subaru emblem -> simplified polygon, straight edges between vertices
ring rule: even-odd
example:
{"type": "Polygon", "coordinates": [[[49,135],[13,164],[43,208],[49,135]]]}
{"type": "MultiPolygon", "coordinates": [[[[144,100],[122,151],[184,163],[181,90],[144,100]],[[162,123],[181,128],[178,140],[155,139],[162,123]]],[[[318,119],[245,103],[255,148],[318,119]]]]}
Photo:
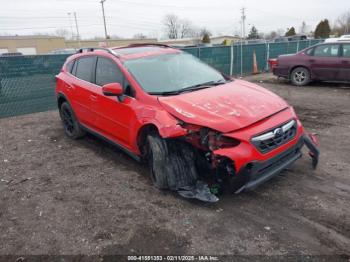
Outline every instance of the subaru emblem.
{"type": "Polygon", "coordinates": [[[278,128],[274,130],[273,133],[275,138],[278,138],[282,136],[283,134],[283,129],[282,128],[278,128]]]}

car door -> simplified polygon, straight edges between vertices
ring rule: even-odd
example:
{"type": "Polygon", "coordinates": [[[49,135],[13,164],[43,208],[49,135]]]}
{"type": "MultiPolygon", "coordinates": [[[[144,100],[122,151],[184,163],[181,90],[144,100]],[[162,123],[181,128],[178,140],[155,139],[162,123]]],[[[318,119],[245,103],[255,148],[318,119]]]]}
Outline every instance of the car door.
{"type": "Polygon", "coordinates": [[[350,43],[344,43],[342,44],[341,63],[341,67],[339,71],[339,80],[342,81],[350,81],[350,43]]]}
{"type": "Polygon", "coordinates": [[[92,98],[93,100],[93,94],[90,90],[94,87],[93,80],[93,71],[96,61],[96,56],[87,56],[76,59],[72,72],[73,77],[72,78],[66,89],[69,99],[72,104],[74,112],[78,116],[80,123],[90,126],[94,124],[95,120],[93,115],[90,109],[91,103],[92,98]]]}
{"type": "Polygon", "coordinates": [[[340,58],[340,44],[325,44],[323,45],[316,46],[313,52],[313,56],[310,56],[309,61],[310,67],[312,74],[313,79],[322,80],[330,80],[330,81],[338,79],[338,75],[339,69],[341,65],[340,58]]]}
{"type": "Polygon", "coordinates": [[[95,74],[95,84],[94,92],[97,98],[93,104],[92,109],[97,118],[96,124],[99,132],[103,134],[106,137],[118,143],[127,148],[131,148],[130,134],[131,124],[137,118],[133,109],[137,103],[133,89],[127,81],[116,62],[106,57],[99,56],[97,59],[95,74]],[[124,88],[124,95],[120,97],[109,96],[105,96],[102,91],[102,87],[103,85],[116,82],[120,83],[124,88]]]}

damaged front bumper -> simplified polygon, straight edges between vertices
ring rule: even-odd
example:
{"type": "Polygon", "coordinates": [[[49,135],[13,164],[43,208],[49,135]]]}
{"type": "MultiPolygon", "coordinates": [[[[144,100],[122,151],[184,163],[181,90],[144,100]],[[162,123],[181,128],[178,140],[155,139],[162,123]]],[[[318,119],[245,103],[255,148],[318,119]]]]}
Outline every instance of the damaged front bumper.
{"type": "Polygon", "coordinates": [[[262,184],[266,182],[276,176],[280,174],[283,170],[287,168],[302,156],[301,149],[305,143],[310,151],[309,153],[312,158],[312,164],[314,169],[317,166],[319,157],[319,151],[315,144],[314,136],[302,135],[296,144],[278,155],[266,161],[254,161],[247,164],[235,175],[238,177],[244,177],[245,184],[234,193],[239,193],[243,191],[249,191],[253,190],[262,184]]]}

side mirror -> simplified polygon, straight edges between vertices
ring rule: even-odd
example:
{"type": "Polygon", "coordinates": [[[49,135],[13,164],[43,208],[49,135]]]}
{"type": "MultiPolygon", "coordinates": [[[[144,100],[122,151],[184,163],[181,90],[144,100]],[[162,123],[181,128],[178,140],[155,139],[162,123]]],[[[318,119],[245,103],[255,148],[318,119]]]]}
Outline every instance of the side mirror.
{"type": "Polygon", "coordinates": [[[116,83],[118,82],[114,83],[110,83],[103,86],[102,87],[102,91],[105,96],[121,96],[123,93],[123,88],[120,83],[116,83]]]}

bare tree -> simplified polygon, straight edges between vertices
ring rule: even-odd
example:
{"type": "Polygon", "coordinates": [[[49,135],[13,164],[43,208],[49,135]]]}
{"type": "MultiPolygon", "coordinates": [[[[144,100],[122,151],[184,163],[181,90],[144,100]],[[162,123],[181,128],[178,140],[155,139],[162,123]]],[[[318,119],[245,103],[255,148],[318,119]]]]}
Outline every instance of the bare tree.
{"type": "Polygon", "coordinates": [[[69,32],[69,30],[62,28],[58,28],[60,29],[55,30],[54,34],[55,36],[64,37],[66,39],[71,38],[72,36],[71,32],[69,32]]]}
{"type": "Polygon", "coordinates": [[[192,37],[196,36],[196,28],[190,20],[186,19],[181,19],[177,16],[173,14],[169,14],[164,17],[163,22],[164,27],[166,34],[169,39],[174,39],[181,38],[192,37]]]}
{"type": "Polygon", "coordinates": [[[345,34],[349,34],[350,32],[350,10],[344,13],[340,16],[338,18],[336,21],[334,29],[335,32],[339,35],[345,34]]]}
{"type": "Polygon", "coordinates": [[[165,28],[166,34],[167,35],[169,39],[177,39],[179,35],[180,27],[180,20],[177,15],[171,14],[167,14],[163,20],[163,24],[165,28]]]}
{"type": "Polygon", "coordinates": [[[179,29],[180,27],[179,33],[179,37],[181,38],[190,37],[194,36],[194,27],[191,21],[190,21],[186,19],[181,19],[179,23],[179,29]]]}
{"type": "Polygon", "coordinates": [[[142,33],[138,33],[134,35],[133,38],[136,39],[145,39],[148,37],[142,33]]]}
{"type": "Polygon", "coordinates": [[[277,37],[278,36],[276,31],[272,31],[265,37],[268,39],[273,39],[277,37]]]}

